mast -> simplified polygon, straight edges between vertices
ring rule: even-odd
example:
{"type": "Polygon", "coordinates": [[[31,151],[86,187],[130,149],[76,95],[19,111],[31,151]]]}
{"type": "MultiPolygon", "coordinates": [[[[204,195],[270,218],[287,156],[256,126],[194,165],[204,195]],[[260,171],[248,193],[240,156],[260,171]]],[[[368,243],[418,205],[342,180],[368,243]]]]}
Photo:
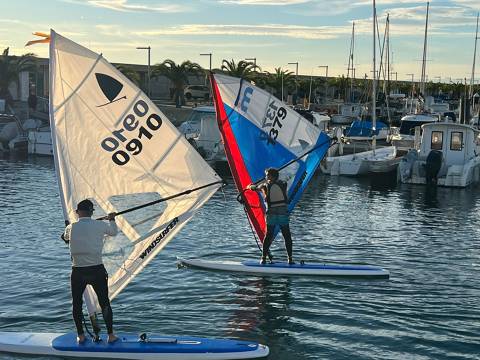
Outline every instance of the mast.
{"type": "Polygon", "coordinates": [[[470,82],[469,97],[471,100],[473,96],[474,79],[475,75],[476,53],[478,34],[479,14],[477,13],[476,32],[475,38],[474,53],[472,66],[472,70],[470,82]]]}
{"type": "Polygon", "coordinates": [[[390,25],[389,20],[389,14],[387,14],[386,25],[386,64],[387,78],[386,95],[386,99],[388,99],[388,95],[390,94],[390,76],[391,72],[390,63],[390,49],[389,28],[390,25]]]}
{"type": "Polygon", "coordinates": [[[375,37],[376,29],[376,5],[375,0],[373,0],[373,72],[372,95],[372,130],[373,134],[372,147],[375,155],[376,143],[376,134],[375,136],[376,128],[376,35],[375,37]]]}
{"type": "Polygon", "coordinates": [[[354,51],[355,45],[354,38],[355,28],[355,24],[353,21],[352,26],[352,31],[350,48],[349,61],[347,71],[347,77],[351,76],[350,77],[350,88],[349,101],[353,102],[352,96],[353,92],[353,86],[355,74],[354,73],[354,51]]]}
{"type": "Polygon", "coordinates": [[[422,64],[421,80],[420,91],[423,97],[425,96],[425,87],[426,67],[426,61],[427,41],[428,22],[429,6],[429,2],[427,2],[426,20],[425,24],[424,41],[423,55],[422,64]]]}

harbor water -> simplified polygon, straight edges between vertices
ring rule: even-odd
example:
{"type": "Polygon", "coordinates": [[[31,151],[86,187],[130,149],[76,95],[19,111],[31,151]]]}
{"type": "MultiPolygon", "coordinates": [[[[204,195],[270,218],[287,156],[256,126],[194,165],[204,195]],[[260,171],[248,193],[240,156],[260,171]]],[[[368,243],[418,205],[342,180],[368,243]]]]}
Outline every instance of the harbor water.
{"type": "MultiPolygon", "coordinates": [[[[394,179],[384,177],[359,179],[318,175],[312,181],[292,215],[291,225],[294,241],[294,257],[298,261],[370,263],[390,269],[391,277],[383,280],[296,277],[267,277],[177,268],[176,257],[200,257],[216,259],[259,259],[260,255],[242,207],[235,199],[236,192],[232,183],[214,196],[179,234],[113,302],[115,327],[118,332],[150,333],[253,340],[270,346],[270,360],[303,359],[480,359],[480,188],[427,190],[422,186],[398,185],[394,179]]],[[[64,223],[52,158],[14,159],[0,158],[0,331],[73,332],[69,283],[70,261],[68,248],[59,237],[64,223]]],[[[276,259],[286,257],[281,238],[274,242],[273,249],[276,259]]],[[[0,359],[54,359],[47,357],[27,357],[0,353],[0,359]]]]}

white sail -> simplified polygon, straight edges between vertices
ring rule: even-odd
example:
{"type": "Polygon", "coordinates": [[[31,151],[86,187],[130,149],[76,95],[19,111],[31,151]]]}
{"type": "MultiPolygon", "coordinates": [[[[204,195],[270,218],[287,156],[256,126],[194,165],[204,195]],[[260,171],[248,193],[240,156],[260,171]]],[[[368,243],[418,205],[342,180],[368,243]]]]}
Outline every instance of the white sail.
{"type": "MultiPolygon", "coordinates": [[[[190,189],[213,184],[197,191],[117,217],[117,223],[121,232],[116,236],[105,241],[104,263],[109,273],[109,297],[114,298],[161,250],[220,186],[221,179],[210,167],[146,95],[101,56],[57,34],[52,29],[50,47],[50,118],[55,161],[65,219],[71,222],[76,220],[75,208],[78,202],[87,198],[95,203],[95,217],[111,212],[117,212],[152,201],[174,195],[190,189]]],[[[86,297],[90,313],[96,300],[90,288],[86,297]]]]}

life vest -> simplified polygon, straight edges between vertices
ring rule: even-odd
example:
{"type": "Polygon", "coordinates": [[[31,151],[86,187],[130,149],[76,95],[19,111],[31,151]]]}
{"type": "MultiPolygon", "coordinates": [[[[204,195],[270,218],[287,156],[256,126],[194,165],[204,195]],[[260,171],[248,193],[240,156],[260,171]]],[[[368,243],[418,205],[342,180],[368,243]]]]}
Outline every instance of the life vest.
{"type": "Polygon", "coordinates": [[[285,182],[277,180],[276,182],[271,183],[267,185],[266,197],[266,201],[268,208],[278,207],[283,206],[287,206],[288,198],[286,192],[287,185],[285,182]]]}

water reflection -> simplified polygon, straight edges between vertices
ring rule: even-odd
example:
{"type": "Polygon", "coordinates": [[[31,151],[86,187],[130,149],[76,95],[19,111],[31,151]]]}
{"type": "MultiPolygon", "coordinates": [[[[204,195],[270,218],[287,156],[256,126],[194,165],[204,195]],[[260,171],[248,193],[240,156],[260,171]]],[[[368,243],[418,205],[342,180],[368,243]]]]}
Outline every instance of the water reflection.
{"type": "Polygon", "coordinates": [[[228,320],[229,336],[244,338],[246,334],[257,341],[268,344],[271,350],[270,359],[292,359],[301,355],[300,345],[292,330],[295,325],[295,321],[292,317],[291,305],[294,300],[291,293],[291,278],[260,277],[256,279],[237,280],[234,296],[234,302],[239,305],[228,320]]]}

